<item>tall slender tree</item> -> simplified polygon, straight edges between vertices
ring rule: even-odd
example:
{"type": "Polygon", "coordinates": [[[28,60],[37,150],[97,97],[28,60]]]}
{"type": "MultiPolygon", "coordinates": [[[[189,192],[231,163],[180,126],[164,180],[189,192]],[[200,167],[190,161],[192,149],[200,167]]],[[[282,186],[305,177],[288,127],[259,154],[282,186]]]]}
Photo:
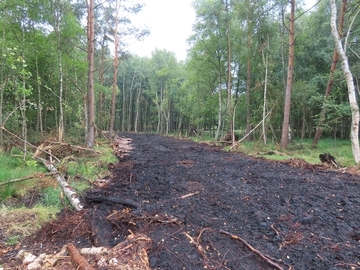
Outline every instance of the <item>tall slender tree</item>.
{"type": "Polygon", "coordinates": [[[287,148],[288,143],[289,139],[290,125],[290,116],[291,100],[291,96],[293,80],[294,59],[295,53],[295,48],[294,50],[295,44],[295,0],[291,0],[290,3],[291,6],[289,22],[289,47],[288,64],[287,79],[285,92],[284,111],[281,142],[281,148],[287,148]]]}
{"type": "Polygon", "coordinates": [[[95,21],[94,6],[94,0],[87,0],[87,41],[88,71],[88,92],[87,96],[88,114],[87,131],[85,139],[86,139],[86,144],[88,148],[94,148],[95,132],[95,102],[94,79],[94,64],[95,42],[95,24],[94,19],[95,21]]]}
{"type": "Polygon", "coordinates": [[[336,4],[335,0],[330,0],[331,8],[331,31],[334,38],[336,50],[337,50],[341,64],[342,70],[347,83],[348,96],[351,110],[352,118],[351,130],[350,135],[353,156],[356,164],[360,162],[359,132],[359,106],[357,102],[355,84],[354,86],[353,76],[350,69],[347,56],[343,47],[340,35],[336,26],[337,12],[336,4]]]}
{"type": "MultiPolygon", "coordinates": [[[[333,54],[332,61],[330,69],[330,73],[325,92],[324,98],[324,102],[319,115],[319,120],[314,137],[312,145],[315,146],[317,145],[321,136],[323,129],[322,125],[323,126],[325,122],[326,114],[326,103],[328,102],[334,81],[334,72],[335,72],[338,60],[338,52],[336,48],[335,47],[333,54]]],[[[342,2],[338,30],[339,33],[342,33],[342,31],[344,23],[344,19],[346,11],[347,0],[343,0],[342,2]]]]}

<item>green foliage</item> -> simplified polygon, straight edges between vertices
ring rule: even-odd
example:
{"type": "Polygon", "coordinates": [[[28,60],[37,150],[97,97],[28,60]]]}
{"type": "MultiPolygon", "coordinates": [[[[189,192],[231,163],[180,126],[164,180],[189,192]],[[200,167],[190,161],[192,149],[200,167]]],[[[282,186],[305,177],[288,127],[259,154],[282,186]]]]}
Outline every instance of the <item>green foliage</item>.
{"type": "Polygon", "coordinates": [[[53,188],[55,187],[48,187],[42,190],[42,197],[40,203],[43,206],[48,207],[50,206],[58,208],[62,208],[61,200],[60,198],[61,192],[61,188],[59,187],[53,188]]]}
{"type": "Polygon", "coordinates": [[[37,167],[38,167],[38,163],[37,161],[33,159],[30,159],[25,161],[26,165],[27,166],[32,168],[37,167]]]}
{"type": "Polygon", "coordinates": [[[301,141],[300,139],[292,141],[286,150],[280,151],[279,145],[271,143],[264,145],[262,141],[246,141],[242,142],[238,150],[247,154],[273,160],[283,160],[291,158],[298,158],[303,159],[312,164],[320,164],[319,155],[325,153],[329,153],[334,156],[339,164],[343,166],[353,166],[354,163],[352,155],[350,141],[348,140],[340,139],[322,138],[319,142],[316,148],[312,148],[312,139],[305,139],[301,141]]]}
{"type": "Polygon", "coordinates": [[[13,184],[7,184],[7,185],[0,187],[0,199],[3,200],[8,199],[6,198],[12,197],[16,194],[16,190],[13,184]]]}
{"type": "MultiPolygon", "coordinates": [[[[0,155],[0,161],[2,168],[0,171],[0,183],[8,181],[13,179],[17,179],[25,176],[33,174],[36,172],[43,172],[44,170],[43,168],[39,168],[34,160],[27,160],[25,163],[20,157],[14,156],[4,155],[0,155]]],[[[0,197],[3,201],[8,198],[25,193],[27,188],[26,184],[21,183],[7,184],[0,187],[0,197]]],[[[16,148],[12,148],[12,153],[18,153],[18,149],[17,151],[16,148]]]]}
{"type": "Polygon", "coordinates": [[[17,244],[20,238],[20,235],[14,235],[12,236],[8,238],[7,237],[6,244],[7,245],[13,245],[17,244]]]}

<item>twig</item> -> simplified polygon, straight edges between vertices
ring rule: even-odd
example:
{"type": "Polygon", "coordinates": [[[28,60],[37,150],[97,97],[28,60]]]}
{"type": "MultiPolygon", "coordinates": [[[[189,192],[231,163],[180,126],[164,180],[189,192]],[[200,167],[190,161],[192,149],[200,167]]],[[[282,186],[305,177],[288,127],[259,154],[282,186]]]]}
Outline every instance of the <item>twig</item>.
{"type": "Polygon", "coordinates": [[[200,191],[198,191],[196,192],[187,194],[179,197],[181,199],[185,199],[186,198],[200,193],[200,191]]]}
{"type": "Polygon", "coordinates": [[[36,174],[20,178],[16,179],[14,179],[4,182],[0,183],[0,186],[8,184],[22,181],[36,178],[40,178],[44,176],[50,176],[56,174],[55,172],[50,172],[48,173],[36,174]]]}
{"type": "Polygon", "coordinates": [[[204,258],[205,262],[208,262],[208,259],[205,253],[205,252],[204,248],[200,245],[200,243],[196,241],[193,237],[191,237],[188,233],[184,232],[183,234],[190,240],[190,243],[195,245],[195,246],[198,250],[202,257],[204,258]]]}
{"type": "Polygon", "coordinates": [[[280,270],[284,270],[280,265],[272,261],[272,258],[270,259],[271,258],[267,255],[262,254],[261,252],[254,248],[248,243],[243,239],[240,237],[223,230],[220,230],[220,233],[230,236],[233,239],[237,240],[241,242],[248,248],[272,266],[273,266],[280,270]]]}

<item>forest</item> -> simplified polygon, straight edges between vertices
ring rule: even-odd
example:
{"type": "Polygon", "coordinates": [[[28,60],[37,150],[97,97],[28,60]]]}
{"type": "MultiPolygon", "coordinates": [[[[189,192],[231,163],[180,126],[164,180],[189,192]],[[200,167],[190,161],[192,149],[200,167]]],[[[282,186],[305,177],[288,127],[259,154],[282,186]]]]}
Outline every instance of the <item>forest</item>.
{"type": "Polygon", "coordinates": [[[360,72],[359,41],[360,28],[359,1],[320,0],[307,11],[302,1],[288,0],[193,0],[196,17],[193,33],[188,39],[190,47],[186,61],[178,61],[173,51],[155,50],[150,58],[134,55],[129,52],[132,43],[147,37],[151,32],[148,28],[132,25],[131,16],[141,16],[142,3],[129,0],[88,1],[72,0],[3,0],[0,4],[0,135],[0,144],[5,150],[16,142],[26,148],[25,142],[39,143],[45,139],[85,143],[89,147],[93,146],[95,137],[101,134],[111,137],[116,131],[166,134],[208,136],[218,142],[228,133],[235,142],[235,135],[250,140],[278,142],[284,149],[292,138],[312,138],[314,147],[321,137],[351,138],[355,163],[359,162],[358,130],[359,116],[357,97],[360,72]]]}

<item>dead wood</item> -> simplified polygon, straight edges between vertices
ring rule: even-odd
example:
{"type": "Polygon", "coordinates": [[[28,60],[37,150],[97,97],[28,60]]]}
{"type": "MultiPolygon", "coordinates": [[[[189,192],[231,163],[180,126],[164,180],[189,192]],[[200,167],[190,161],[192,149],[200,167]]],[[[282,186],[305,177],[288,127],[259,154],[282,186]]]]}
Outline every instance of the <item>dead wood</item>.
{"type": "Polygon", "coordinates": [[[82,203],[80,201],[79,197],[75,191],[73,189],[66,181],[64,177],[60,174],[55,166],[51,163],[43,159],[39,158],[38,158],[50,172],[54,173],[56,179],[59,185],[61,186],[62,190],[66,196],[69,200],[71,205],[78,211],[80,211],[83,207],[82,203]]]}
{"type": "Polygon", "coordinates": [[[87,195],[86,198],[89,202],[94,202],[98,203],[107,202],[111,202],[121,204],[125,206],[137,209],[140,205],[133,201],[128,199],[122,199],[115,197],[96,196],[87,195]]]}
{"type": "Polygon", "coordinates": [[[37,149],[34,155],[34,157],[46,158],[45,157],[46,154],[50,156],[51,157],[56,157],[57,161],[60,162],[60,160],[72,155],[76,156],[91,155],[97,155],[101,153],[101,152],[96,150],[83,147],[69,144],[69,143],[56,142],[52,141],[44,141],[37,149]]]}
{"type": "Polygon", "coordinates": [[[272,261],[276,259],[270,257],[270,256],[262,254],[262,253],[253,247],[243,239],[240,237],[223,230],[220,230],[220,233],[230,236],[233,239],[237,240],[241,242],[248,248],[272,266],[273,266],[280,270],[283,270],[283,268],[278,264],[272,261]]]}
{"type": "Polygon", "coordinates": [[[336,163],[335,157],[328,153],[324,153],[319,155],[319,158],[322,163],[325,163],[331,166],[333,166],[337,168],[340,166],[336,163]]]}
{"type": "Polygon", "coordinates": [[[36,178],[41,178],[45,176],[51,176],[57,173],[53,172],[50,172],[48,173],[39,173],[32,175],[20,178],[14,179],[4,182],[0,183],[0,186],[17,182],[28,180],[36,178]]]}
{"type": "MultiPolygon", "coordinates": [[[[22,138],[6,129],[3,125],[1,128],[3,130],[15,138],[21,141],[22,142],[26,143],[27,145],[34,149],[38,149],[37,148],[36,146],[32,144],[27,141],[23,140],[22,138]]],[[[61,161],[56,157],[51,154],[52,153],[46,152],[44,152],[55,159],[59,162],[61,161]]],[[[23,152],[28,153],[30,153],[21,147],[22,146],[17,145],[17,147],[23,151],[23,152]]]]}
{"type": "Polygon", "coordinates": [[[27,265],[25,269],[29,270],[36,269],[53,269],[53,268],[59,260],[68,258],[69,257],[65,256],[66,252],[66,245],[62,247],[62,248],[59,253],[53,254],[48,255],[44,253],[43,253],[38,256],[36,256],[29,252],[24,251],[26,250],[21,250],[17,253],[16,258],[22,260],[23,265],[27,265]]]}
{"type": "Polygon", "coordinates": [[[73,260],[78,267],[77,269],[84,270],[94,270],[94,269],[79,252],[76,247],[72,244],[68,244],[67,247],[68,250],[73,260]]]}
{"type": "Polygon", "coordinates": [[[182,233],[189,239],[191,244],[192,244],[196,247],[198,251],[205,261],[206,262],[208,262],[209,261],[206,255],[206,253],[204,249],[201,245],[198,240],[199,240],[200,239],[196,240],[191,236],[187,233],[186,232],[182,233]]]}

